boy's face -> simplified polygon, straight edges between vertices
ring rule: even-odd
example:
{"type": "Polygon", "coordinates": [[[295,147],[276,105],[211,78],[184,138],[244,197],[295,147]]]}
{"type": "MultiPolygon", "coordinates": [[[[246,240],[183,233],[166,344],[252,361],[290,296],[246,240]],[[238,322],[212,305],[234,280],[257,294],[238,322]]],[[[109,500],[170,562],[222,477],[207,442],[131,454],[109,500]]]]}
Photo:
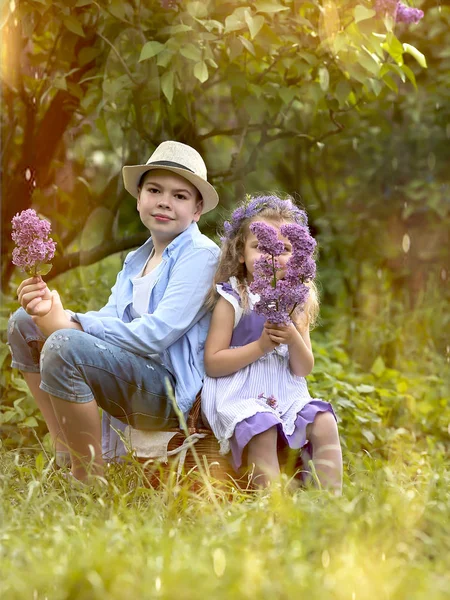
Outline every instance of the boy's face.
{"type": "MultiPolygon", "coordinates": [[[[257,249],[258,241],[255,235],[249,230],[245,242],[243,254],[239,257],[239,261],[246,266],[248,283],[253,281],[254,265],[255,261],[264,255],[257,249]]],[[[279,256],[276,259],[281,266],[281,271],[277,273],[277,277],[284,277],[284,268],[292,254],[292,246],[290,241],[281,235],[280,228],[284,223],[271,221],[261,218],[255,218],[254,221],[264,222],[276,229],[278,234],[278,239],[284,243],[285,248],[283,253],[279,256]]]]}
{"type": "Polygon", "coordinates": [[[203,203],[200,199],[200,194],[195,186],[181,176],[163,169],[158,169],[147,172],[140,187],[137,203],[137,208],[142,222],[149,230],[153,238],[157,238],[159,242],[169,243],[189,227],[192,222],[198,222],[202,211],[203,203]]]}

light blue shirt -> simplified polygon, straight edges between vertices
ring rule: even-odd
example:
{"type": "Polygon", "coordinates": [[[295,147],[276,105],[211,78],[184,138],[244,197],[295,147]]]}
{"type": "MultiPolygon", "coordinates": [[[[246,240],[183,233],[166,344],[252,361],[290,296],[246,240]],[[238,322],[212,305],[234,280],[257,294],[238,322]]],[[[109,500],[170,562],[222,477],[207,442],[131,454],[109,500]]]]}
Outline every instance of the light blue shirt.
{"type": "Polygon", "coordinates": [[[180,409],[185,415],[190,410],[201,387],[204,374],[204,346],[210,322],[210,313],[204,308],[204,300],[213,280],[220,250],[216,244],[200,232],[196,223],[192,223],[188,228],[174,239],[164,250],[157,278],[150,293],[148,312],[137,318],[132,318],[133,288],[133,279],[141,273],[153,247],[151,238],[136,250],[129,253],[124,262],[123,268],[119,273],[106,306],[98,311],[73,314],[72,319],[79,322],[85,332],[139,355],[148,356],[157,353],[165,366],[176,378],[175,398],[180,409]]]}

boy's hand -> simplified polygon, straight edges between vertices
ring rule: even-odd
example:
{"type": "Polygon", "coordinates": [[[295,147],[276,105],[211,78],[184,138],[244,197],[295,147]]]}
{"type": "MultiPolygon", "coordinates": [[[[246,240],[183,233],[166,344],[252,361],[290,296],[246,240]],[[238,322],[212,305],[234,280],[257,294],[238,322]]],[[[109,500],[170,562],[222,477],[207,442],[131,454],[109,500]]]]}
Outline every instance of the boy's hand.
{"type": "Polygon", "coordinates": [[[52,295],[45,282],[39,277],[35,277],[24,280],[17,289],[18,298],[21,305],[31,316],[43,317],[49,313],[52,307],[52,295]]]}
{"type": "Polygon", "coordinates": [[[64,309],[59,295],[56,290],[51,290],[51,310],[42,316],[38,315],[33,315],[32,317],[38,328],[47,336],[57,330],[70,328],[75,329],[81,329],[81,327],[78,323],[72,322],[69,316],[64,309]]]}
{"type": "Polygon", "coordinates": [[[279,325],[268,322],[266,322],[264,327],[264,331],[266,331],[268,336],[273,343],[280,344],[285,344],[289,345],[298,339],[299,333],[297,329],[293,323],[287,326],[283,325],[279,325]]]}

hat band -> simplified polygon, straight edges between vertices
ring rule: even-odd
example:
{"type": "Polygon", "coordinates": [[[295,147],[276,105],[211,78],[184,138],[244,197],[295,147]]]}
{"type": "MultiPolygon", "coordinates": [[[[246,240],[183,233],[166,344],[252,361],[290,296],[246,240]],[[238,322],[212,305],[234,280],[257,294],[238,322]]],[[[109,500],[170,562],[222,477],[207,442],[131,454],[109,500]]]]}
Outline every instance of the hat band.
{"type": "Polygon", "coordinates": [[[195,172],[191,169],[179,163],[171,161],[162,160],[160,161],[155,161],[147,164],[146,166],[154,165],[161,166],[169,166],[183,169],[195,174],[195,172]]]}

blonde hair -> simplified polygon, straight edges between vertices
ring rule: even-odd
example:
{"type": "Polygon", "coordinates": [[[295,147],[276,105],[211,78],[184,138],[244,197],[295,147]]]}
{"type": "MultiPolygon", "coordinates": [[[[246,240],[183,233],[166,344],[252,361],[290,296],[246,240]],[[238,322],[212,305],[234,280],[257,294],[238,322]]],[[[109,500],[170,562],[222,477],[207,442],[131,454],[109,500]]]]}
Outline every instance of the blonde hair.
{"type": "MultiPolygon", "coordinates": [[[[238,290],[244,310],[249,310],[249,302],[247,290],[247,270],[245,264],[238,260],[244,253],[245,244],[249,231],[249,227],[252,222],[259,219],[275,222],[290,222],[307,224],[306,214],[295,205],[290,197],[282,199],[277,196],[263,196],[247,197],[247,201],[239,208],[233,212],[233,216],[239,213],[237,218],[232,216],[232,221],[224,224],[221,252],[217,269],[214,277],[213,284],[206,298],[206,307],[211,311],[219,298],[215,285],[220,282],[227,282],[231,277],[235,277],[238,283],[238,290]]],[[[292,316],[294,323],[298,326],[305,315],[308,328],[313,327],[316,322],[319,311],[319,295],[317,287],[313,280],[305,284],[309,287],[309,294],[303,309],[296,308],[292,316]]]]}

